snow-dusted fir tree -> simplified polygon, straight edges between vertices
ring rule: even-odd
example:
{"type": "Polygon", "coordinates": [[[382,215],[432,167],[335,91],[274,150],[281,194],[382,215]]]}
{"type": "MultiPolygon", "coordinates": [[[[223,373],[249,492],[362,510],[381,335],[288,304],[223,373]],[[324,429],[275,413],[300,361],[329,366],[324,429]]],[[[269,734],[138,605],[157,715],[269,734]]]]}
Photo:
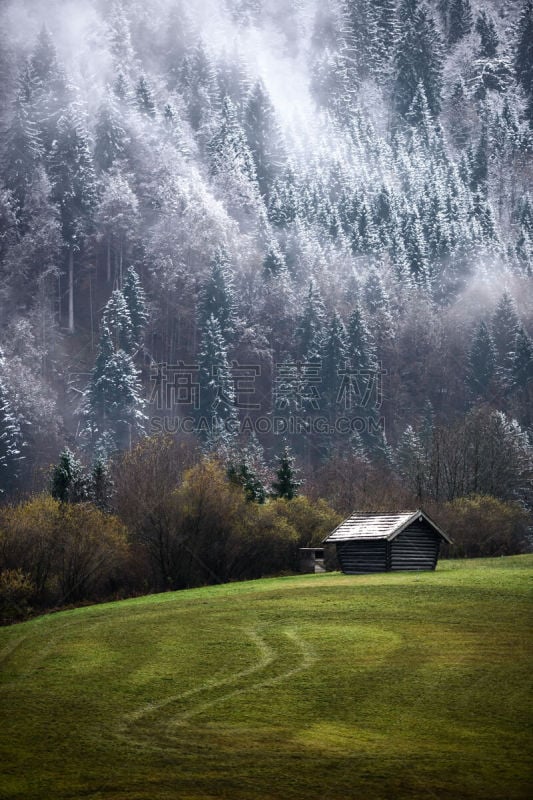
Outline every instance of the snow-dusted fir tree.
{"type": "Polygon", "coordinates": [[[396,463],[400,472],[406,483],[417,499],[420,503],[424,499],[426,482],[428,474],[428,466],[426,462],[424,447],[418,434],[411,425],[408,425],[400,438],[396,452],[396,463]]]}
{"type": "Polygon", "coordinates": [[[227,345],[223,335],[219,320],[212,314],[207,320],[204,328],[198,357],[200,390],[200,408],[198,412],[198,417],[207,420],[209,426],[213,418],[219,421],[230,429],[232,422],[236,419],[235,394],[234,385],[227,353],[227,345]]]}
{"type": "Polygon", "coordinates": [[[523,326],[521,325],[517,333],[512,372],[513,380],[513,386],[521,398],[523,404],[524,414],[526,424],[531,424],[532,420],[531,406],[531,402],[533,395],[533,341],[523,326]]]}
{"type": "Polygon", "coordinates": [[[20,73],[18,88],[14,103],[14,112],[9,125],[5,133],[2,161],[3,184],[13,195],[16,216],[19,218],[24,208],[25,199],[35,175],[35,171],[43,156],[43,146],[38,133],[31,104],[31,72],[27,62],[20,73]]]}
{"type": "Polygon", "coordinates": [[[112,296],[104,312],[100,330],[100,336],[96,359],[89,383],[84,392],[80,413],[83,421],[83,434],[93,448],[101,450],[105,441],[106,454],[115,449],[123,449],[129,446],[134,438],[143,433],[146,418],[144,414],[144,402],[138,372],[130,354],[122,348],[123,344],[131,348],[131,323],[125,300],[121,292],[115,291],[112,296]]]}
{"type": "Polygon", "coordinates": [[[96,180],[88,135],[81,118],[73,106],[67,108],[59,120],[57,128],[57,137],[53,142],[50,158],[50,176],[52,184],[52,197],[59,207],[63,241],[67,253],[68,273],[68,328],[71,334],[74,330],[74,288],[75,284],[74,265],[75,253],[79,252],[91,225],[91,215],[96,203],[96,180]]]}
{"type": "Polygon", "coordinates": [[[31,101],[33,113],[39,135],[44,147],[45,154],[49,155],[59,132],[59,121],[65,108],[72,99],[72,89],[69,85],[63,69],[58,61],[56,49],[50,33],[44,25],[40,32],[34,49],[30,58],[31,88],[31,101]]]}
{"type": "Polygon", "coordinates": [[[15,414],[12,409],[5,383],[0,377],[0,496],[10,491],[16,485],[22,457],[23,439],[21,429],[15,414]]]}
{"type": "Polygon", "coordinates": [[[517,29],[517,42],[514,66],[517,81],[524,91],[529,102],[527,107],[530,121],[533,123],[533,0],[525,0],[517,29]]]}
{"type": "Polygon", "coordinates": [[[90,494],[92,502],[101,510],[105,512],[109,512],[111,507],[111,502],[113,491],[113,484],[107,460],[99,456],[94,462],[90,474],[90,494]]]}
{"type": "Polygon", "coordinates": [[[137,196],[126,176],[114,167],[101,176],[99,198],[94,215],[99,237],[103,238],[105,242],[106,262],[106,277],[108,282],[112,280],[113,274],[120,287],[123,282],[124,262],[130,254],[134,245],[140,220],[139,215],[139,204],[137,196]]]}
{"type": "Polygon", "coordinates": [[[472,8],[470,0],[450,0],[448,15],[448,39],[450,44],[454,45],[467,35],[469,34],[473,26],[473,19],[472,8]]]}
{"type": "Polygon", "coordinates": [[[262,81],[257,81],[251,90],[246,103],[244,123],[244,129],[247,141],[254,160],[257,179],[262,196],[268,198],[272,184],[286,157],[282,142],[282,134],[278,125],[274,109],[262,81]]]}
{"type": "Polygon", "coordinates": [[[89,386],[87,397],[86,416],[95,440],[105,431],[110,433],[118,449],[126,449],[136,437],[144,432],[146,418],[143,412],[144,406],[138,372],[130,355],[119,348],[105,363],[99,379],[89,386]]]}
{"type": "Polygon", "coordinates": [[[132,337],[134,344],[138,345],[141,342],[143,331],[148,321],[148,314],[146,296],[140,280],[139,276],[132,266],[126,272],[122,293],[125,300],[131,324],[132,337]]]}
{"type": "Polygon", "coordinates": [[[321,410],[334,416],[339,407],[339,391],[342,380],[342,371],[346,368],[347,354],[347,332],[341,317],[338,313],[334,312],[330,319],[326,329],[320,356],[322,361],[321,376],[321,396],[324,405],[321,410]]]}
{"type": "Polygon", "coordinates": [[[209,276],[201,288],[198,304],[198,324],[201,331],[205,330],[208,322],[213,315],[217,320],[227,346],[231,343],[235,334],[237,318],[236,307],[236,295],[230,261],[225,251],[219,247],[211,260],[209,276]]]}
{"type": "Polygon", "coordinates": [[[135,88],[136,101],[138,110],[143,114],[154,119],[156,112],[156,110],[154,94],[151,86],[145,75],[141,75],[135,88]]]}
{"type": "Polygon", "coordinates": [[[508,292],[504,292],[497,305],[491,321],[491,331],[497,358],[497,367],[502,381],[506,386],[510,382],[515,351],[517,334],[520,326],[520,322],[514,300],[508,292]]]}
{"type": "Polygon", "coordinates": [[[243,129],[239,122],[235,108],[230,98],[226,96],[222,103],[222,107],[216,128],[207,145],[211,175],[215,178],[228,203],[237,208],[250,207],[255,202],[258,190],[257,179],[254,160],[243,129]]]}
{"type": "Polygon", "coordinates": [[[418,0],[402,0],[399,7],[399,31],[395,59],[395,74],[393,92],[394,105],[398,113],[403,116],[408,112],[420,82],[422,83],[431,113],[436,116],[440,110],[442,86],[442,45],[434,21],[428,8],[418,0]]]}
{"type": "Polygon", "coordinates": [[[51,476],[50,487],[50,494],[57,500],[62,503],[76,503],[89,501],[90,495],[90,481],[84,471],[81,463],[75,456],[69,448],[65,448],[60,455],[58,464],[53,467],[51,476]]]}
{"type": "Polygon", "coordinates": [[[474,331],[472,342],[469,351],[467,381],[469,389],[474,397],[479,397],[486,398],[495,375],[496,363],[496,351],[492,337],[486,323],[482,320],[474,331]]]}
{"type": "Polygon", "coordinates": [[[121,349],[128,353],[132,352],[134,341],[132,322],[127,302],[123,293],[119,290],[114,290],[111,295],[104,309],[102,317],[102,330],[109,333],[115,349],[121,349]]]}
{"type": "Polygon", "coordinates": [[[266,278],[269,279],[278,275],[287,268],[285,257],[277,241],[274,237],[271,237],[267,244],[265,255],[263,262],[263,270],[266,278]]]}
{"type": "Polygon", "coordinates": [[[122,114],[111,92],[107,90],[98,109],[95,126],[95,135],[94,158],[98,170],[108,170],[120,159],[125,158],[127,145],[129,139],[122,114]]]}
{"type": "Polygon", "coordinates": [[[283,498],[290,501],[297,496],[302,482],[297,477],[297,471],[294,465],[295,460],[289,449],[286,445],[279,456],[277,456],[278,466],[276,473],[276,478],[272,484],[272,493],[274,497],[283,498]]]}
{"type": "Polygon", "coordinates": [[[297,331],[297,343],[299,356],[307,360],[315,360],[319,359],[324,339],[326,320],[326,310],[319,290],[314,281],[310,280],[309,287],[304,302],[302,312],[297,331]]]}

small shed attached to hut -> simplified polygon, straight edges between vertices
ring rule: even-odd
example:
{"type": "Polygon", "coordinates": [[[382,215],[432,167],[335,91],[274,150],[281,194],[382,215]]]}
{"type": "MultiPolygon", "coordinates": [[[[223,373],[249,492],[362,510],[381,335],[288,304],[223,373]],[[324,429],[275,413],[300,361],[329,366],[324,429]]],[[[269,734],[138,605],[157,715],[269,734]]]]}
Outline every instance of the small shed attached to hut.
{"type": "Polygon", "coordinates": [[[345,574],[362,574],[395,570],[434,570],[436,567],[441,541],[452,542],[449,538],[422,510],[393,513],[354,513],[338,526],[323,542],[336,544],[337,555],[341,569],[345,574]]]}
{"type": "Polygon", "coordinates": [[[324,548],[320,547],[303,547],[299,549],[299,571],[303,573],[321,573],[326,571],[324,561],[324,548]]]}

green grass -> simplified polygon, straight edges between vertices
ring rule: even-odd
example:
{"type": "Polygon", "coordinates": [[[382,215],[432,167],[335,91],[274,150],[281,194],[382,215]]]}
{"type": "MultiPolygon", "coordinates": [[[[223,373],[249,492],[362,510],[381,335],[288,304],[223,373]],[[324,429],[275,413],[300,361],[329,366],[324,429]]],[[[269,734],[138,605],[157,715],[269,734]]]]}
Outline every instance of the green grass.
{"type": "Polygon", "coordinates": [[[55,614],[0,630],[0,798],[40,799],[159,800],[225,798],[232,800],[278,799],[363,800],[410,798],[525,798],[531,796],[531,740],[527,734],[531,668],[531,583],[533,556],[440,563],[436,573],[402,573],[352,577],[332,574],[271,579],[154,596],[55,614]]]}

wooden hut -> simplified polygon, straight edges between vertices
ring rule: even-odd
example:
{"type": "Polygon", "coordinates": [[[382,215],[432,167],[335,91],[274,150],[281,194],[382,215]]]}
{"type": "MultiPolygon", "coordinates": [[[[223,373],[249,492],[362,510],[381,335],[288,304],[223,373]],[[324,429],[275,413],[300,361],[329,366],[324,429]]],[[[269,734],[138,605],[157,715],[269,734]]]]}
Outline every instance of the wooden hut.
{"type": "Polygon", "coordinates": [[[395,570],[435,570],[437,562],[441,540],[452,543],[448,536],[421,510],[388,514],[384,513],[354,513],[338,526],[323,542],[336,544],[337,555],[341,569],[345,574],[362,574],[395,570]]]}

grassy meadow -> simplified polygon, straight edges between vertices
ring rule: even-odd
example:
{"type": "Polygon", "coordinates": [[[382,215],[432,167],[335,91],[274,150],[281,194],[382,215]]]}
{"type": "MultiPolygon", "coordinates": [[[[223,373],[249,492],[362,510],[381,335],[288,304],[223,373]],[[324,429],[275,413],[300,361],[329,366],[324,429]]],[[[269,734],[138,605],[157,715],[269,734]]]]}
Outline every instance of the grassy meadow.
{"type": "Polygon", "coordinates": [[[532,624],[531,582],[533,555],[508,558],[441,562],[436,573],[398,573],[351,577],[335,573],[278,578],[159,595],[53,614],[0,630],[0,797],[4,800],[215,800],[315,800],[366,800],[490,798],[510,800],[531,797],[531,722],[532,624]]]}

